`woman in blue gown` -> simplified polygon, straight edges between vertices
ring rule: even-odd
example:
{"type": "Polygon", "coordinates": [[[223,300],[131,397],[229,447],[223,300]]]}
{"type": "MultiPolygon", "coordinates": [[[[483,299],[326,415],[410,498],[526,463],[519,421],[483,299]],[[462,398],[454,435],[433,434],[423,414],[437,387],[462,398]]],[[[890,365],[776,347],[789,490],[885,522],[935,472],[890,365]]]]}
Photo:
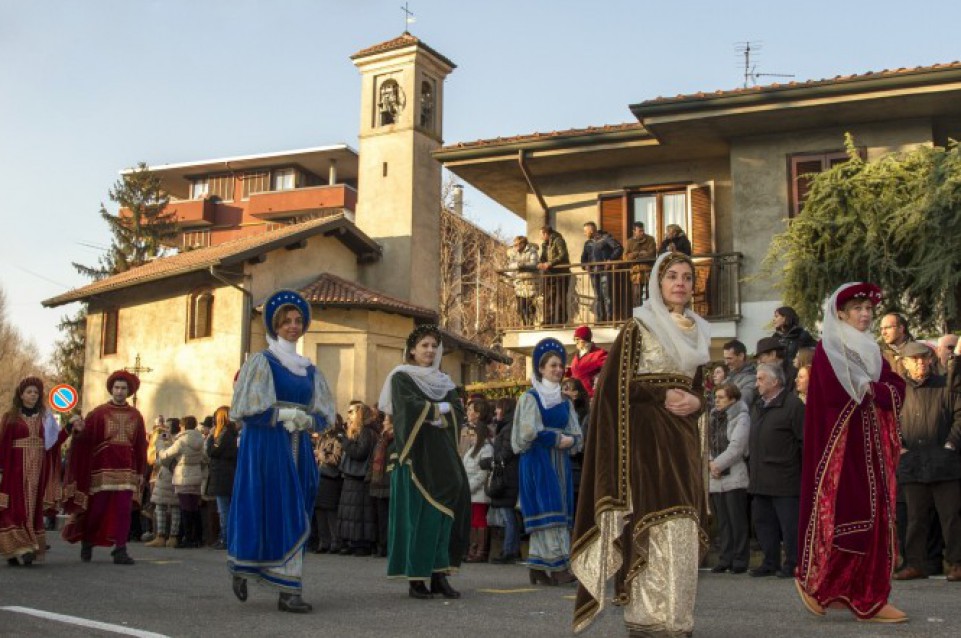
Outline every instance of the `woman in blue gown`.
{"type": "Polygon", "coordinates": [[[540,341],[534,348],[532,359],[534,373],[531,379],[533,387],[519,398],[515,412],[511,443],[514,450],[519,456],[519,500],[525,528],[530,534],[528,558],[530,584],[558,585],[571,582],[575,579],[569,570],[570,534],[574,513],[571,455],[580,451],[583,438],[577,415],[571,402],[560,390],[566,362],[566,351],[559,341],[549,338],[540,341]]]}
{"type": "Polygon", "coordinates": [[[326,379],[310,361],[296,352],[296,343],[310,324],[310,305],[295,291],[279,290],[266,301],[264,311],[268,349],[250,356],[242,368],[236,381],[230,416],[242,426],[227,534],[228,566],[232,574],[234,594],[243,602],[247,597],[247,580],[252,579],[279,590],[278,609],[304,614],[312,609],[301,597],[303,559],[318,481],[318,472],[313,455],[310,432],[323,429],[335,420],[335,409],[326,379]]]}

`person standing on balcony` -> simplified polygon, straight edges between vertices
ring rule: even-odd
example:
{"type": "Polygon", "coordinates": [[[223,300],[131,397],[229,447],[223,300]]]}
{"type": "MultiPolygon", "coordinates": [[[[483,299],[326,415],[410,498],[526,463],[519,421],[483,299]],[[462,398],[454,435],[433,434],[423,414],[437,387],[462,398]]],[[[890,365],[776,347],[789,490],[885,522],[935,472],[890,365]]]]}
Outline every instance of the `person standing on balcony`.
{"type": "Polygon", "coordinates": [[[562,325],[566,323],[568,318],[568,303],[567,299],[569,286],[570,259],[566,243],[562,235],[548,226],[544,226],[541,230],[542,242],[540,262],[536,267],[545,275],[544,288],[544,323],[550,325],[562,325]]]}
{"type": "Polygon", "coordinates": [[[512,272],[517,311],[522,325],[526,327],[534,326],[536,314],[536,282],[531,272],[536,271],[539,258],[537,245],[529,242],[526,236],[516,236],[513,241],[512,247],[508,249],[508,267],[512,272]]]}
{"type": "Polygon", "coordinates": [[[659,254],[664,254],[668,252],[679,252],[689,256],[692,256],[692,247],[689,239],[679,225],[675,224],[669,224],[666,228],[666,237],[662,242],[659,250],[659,254]]]}
{"type": "Polygon", "coordinates": [[[599,230],[595,222],[586,222],[582,228],[586,239],[581,256],[582,267],[589,273],[595,295],[595,322],[604,322],[612,320],[614,316],[613,289],[613,266],[607,262],[619,260],[623,253],[623,246],[609,233],[603,230],[599,230]],[[591,263],[603,263],[604,265],[592,266],[591,263]]]}
{"type": "Polygon", "coordinates": [[[592,331],[588,326],[582,325],[575,330],[573,338],[576,346],[576,351],[569,366],[565,372],[565,378],[572,378],[577,379],[582,383],[590,398],[593,398],[595,382],[607,359],[608,352],[592,342],[592,331]]]}
{"type": "Polygon", "coordinates": [[[708,548],[705,471],[699,421],[705,403],[702,393],[702,367],[710,361],[710,325],[690,309],[695,283],[694,265],[689,256],[674,251],[660,256],[653,267],[650,298],[621,329],[599,378],[590,417],[572,549],[571,567],[580,584],[575,605],[573,628],[576,633],[588,627],[610,599],[606,583],[613,578],[616,604],[622,606],[629,636],[677,636],[692,632],[699,560],[708,548]]]}
{"type": "Polygon", "coordinates": [[[633,306],[637,307],[643,305],[644,293],[647,286],[652,264],[638,262],[654,261],[657,255],[657,245],[653,236],[646,234],[643,222],[638,221],[633,223],[632,236],[628,239],[623,258],[626,261],[631,262],[631,275],[633,306]]]}
{"type": "Polygon", "coordinates": [[[838,288],[824,305],[822,338],[816,347],[805,413],[802,457],[799,537],[800,543],[795,585],[807,611],[820,617],[833,602],[849,608],[859,620],[885,623],[906,622],[907,616],[888,602],[896,553],[895,474],[901,450],[899,438],[899,415],[905,392],[905,381],[892,371],[869,332],[874,308],[882,299],[881,289],[870,283],[847,283],[838,288]]]}
{"type": "Polygon", "coordinates": [[[784,348],[784,360],[792,364],[800,348],[812,348],[816,347],[816,342],[809,332],[800,325],[800,320],[796,311],[790,305],[777,308],[774,312],[773,323],[775,331],[772,336],[780,341],[784,348]]]}

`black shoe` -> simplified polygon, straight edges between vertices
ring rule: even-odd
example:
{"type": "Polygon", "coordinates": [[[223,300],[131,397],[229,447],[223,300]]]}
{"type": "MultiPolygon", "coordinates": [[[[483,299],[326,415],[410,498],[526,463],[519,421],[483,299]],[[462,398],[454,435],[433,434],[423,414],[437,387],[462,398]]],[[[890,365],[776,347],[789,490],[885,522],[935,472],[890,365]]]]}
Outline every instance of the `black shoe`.
{"type": "Polygon", "coordinates": [[[339,554],[342,555],[351,555],[355,553],[355,549],[350,547],[344,547],[339,550],[339,554]]]}
{"type": "Polygon", "coordinates": [[[726,565],[719,564],[711,569],[711,573],[715,573],[715,574],[727,572],[731,569],[730,566],[726,565]]]}
{"type": "Polygon", "coordinates": [[[789,579],[794,578],[793,569],[788,570],[782,568],[775,573],[776,577],[784,579],[789,579]]]}
{"type": "Polygon", "coordinates": [[[81,561],[86,562],[90,562],[92,559],[92,553],[93,545],[82,542],[80,556],[81,561]]]}
{"type": "Polygon", "coordinates": [[[294,594],[280,593],[278,601],[278,610],[295,613],[309,613],[312,609],[312,605],[303,601],[300,594],[294,594]]]}
{"type": "Polygon", "coordinates": [[[419,580],[411,580],[409,583],[409,597],[417,599],[429,599],[434,598],[432,594],[426,587],[423,581],[419,580]]]}
{"type": "Polygon", "coordinates": [[[376,554],[379,557],[384,558],[388,556],[388,551],[386,546],[380,546],[376,554]]]}
{"type": "Polygon", "coordinates": [[[245,602],[248,598],[247,583],[246,579],[238,575],[232,575],[232,590],[235,595],[241,602],[245,602]]]}
{"type": "Polygon", "coordinates": [[[114,564],[121,565],[131,565],[135,564],[135,560],[129,556],[125,547],[120,547],[115,549],[111,553],[114,564]]]}
{"type": "Polygon", "coordinates": [[[777,571],[772,569],[763,567],[749,571],[751,577],[765,577],[774,576],[777,571]]]}
{"type": "Polygon", "coordinates": [[[732,574],[742,574],[746,572],[748,568],[744,567],[732,567],[730,571],[731,571],[732,574]]]}
{"type": "Polygon", "coordinates": [[[31,551],[23,554],[20,558],[24,566],[28,567],[32,565],[36,557],[35,553],[31,551]]]}
{"type": "Polygon", "coordinates": [[[318,546],[314,551],[315,554],[325,554],[331,551],[329,547],[323,546],[318,546]]]}
{"type": "Polygon", "coordinates": [[[215,550],[226,550],[226,545],[220,540],[219,539],[216,543],[210,546],[210,549],[215,550]]]}
{"type": "Polygon", "coordinates": [[[444,598],[453,599],[457,599],[461,597],[460,593],[452,588],[448,582],[446,574],[436,572],[432,574],[431,580],[430,593],[433,594],[442,594],[444,598]]]}
{"type": "Polygon", "coordinates": [[[21,567],[20,563],[18,559],[14,557],[15,558],[11,558],[7,559],[8,566],[13,567],[21,567]]]}
{"type": "Polygon", "coordinates": [[[368,557],[372,555],[371,549],[367,547],[363,547],[361,548],[357,548],[354,552],[353,556],[364,557],[368,557]]]}
{"type": "Polygon", "coordinates": [[[519,560],[520,556],[516,552],[511,554],[502,554],[493,558],[489,561],[493,564],[514,564],[519,560]]]}

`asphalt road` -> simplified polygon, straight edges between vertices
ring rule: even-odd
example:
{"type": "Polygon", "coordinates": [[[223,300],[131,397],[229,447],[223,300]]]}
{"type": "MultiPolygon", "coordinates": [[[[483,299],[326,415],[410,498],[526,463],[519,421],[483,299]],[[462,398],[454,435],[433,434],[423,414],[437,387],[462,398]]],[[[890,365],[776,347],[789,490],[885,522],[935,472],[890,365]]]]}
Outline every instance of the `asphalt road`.
{"type": "MultiPolygon", "coordinates": [[[[79,562],[79,548],[54,539],[46,563],[29,568],[10,568],[0,563],[0,636],[118,636],[124,629],[137,636],[310,636],[452,638],[554,637],[569,635],[574,589],[530,587],[524,566],[468,565],[451,583],[465,594],[459,601],[409,599],[404,582],[385,579],[385,559],[307,555],[305,569],[305,600],[315,605],[312,615],[296,615],[276,611],[276,593],[253,585],[248,602],[241,604],[231,594],[224,553],[211,550],[150,549],[134,543],[129,549],[138,562],[135,566],[113,566],[108,551],[97,547],[92,564],[79,562]],[[116,627],[99,629],[74,624],[80,621],[107,623],[116,627]],[[28,615],[37,611],[63,615],[57,619],[28,615]]],[[[695,636],[733,638],[785,636],[900,637],[961,635],[961,585],[939,578],[896,584],[893,601],[911,615],[911,621],[905,625],[886,626],[856,623],[848,613],[832,612],[822,620],[804,613],[789,580],[751,578],[745,575],[716,575],[702,571],[697,599],[695,636]]],[[[600,618],[584,636],[625,636],[616,607],[600,618]]]]}

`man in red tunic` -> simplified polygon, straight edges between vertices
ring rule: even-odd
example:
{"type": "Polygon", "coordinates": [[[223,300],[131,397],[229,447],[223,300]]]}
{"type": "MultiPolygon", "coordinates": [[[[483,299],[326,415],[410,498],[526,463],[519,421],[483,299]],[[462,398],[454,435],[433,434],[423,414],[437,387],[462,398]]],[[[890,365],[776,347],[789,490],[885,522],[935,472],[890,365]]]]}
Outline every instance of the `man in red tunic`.
{"type": "Polygon", "coordinates": [[[848,607],[859,620],[890,623],[907,621],[907,616],[888,602],[896,557],[895,474],[900,452],[898,419],[905,388],[904,380],[892,371],[869,332],[874,306],[881,301],[881,290],[869,283],[851,283],[841,286],[825,304],[822,337],[815,350],[805,416],[799,530],[801,544],[796,585],[804,605],[813,615],[824,616],[826,607],[848,607]]]}
{"type": "Polygon", "coordinates": [[[44,497],[51,468],[60,466],[60,447],[67,435],[43,404],[43,383],[38,377],[29,377],[22,380],[16,389],[12,407],[0,420],[0,553],[7,559],[9,566],[30,565],[36,560],[42,560],[46,547],[44,520],[44,497]]]}
{"type": "Polygon", "coordinates": [[[64,484],[64,509],[72,515],[62,534],[64,539],[72,543],[81,542],[81,561],[91,561],[93,546],[115,546],[112,555],[115,564],[129,565],[135,563],[126,550],[133,502],[139,498],[146,470],[146,437],[144,421],[138,410],[127,403],[126,398],[137,393],[139,378],[121,369],[110,375],[106,384],[112,400],[92,410],[83,420],[77,415],[72,420],[74,430],[64,484]]]}
{"type": "Polygon", "coordinates": [[[577,379],[583,384],[589,396],[593,399],[595,382],[602,369],[609,353],[592,342],[592,332],[588,326],[582,325],[574,331],[574,341],[577,350],[564,376],[577,379]]]}

